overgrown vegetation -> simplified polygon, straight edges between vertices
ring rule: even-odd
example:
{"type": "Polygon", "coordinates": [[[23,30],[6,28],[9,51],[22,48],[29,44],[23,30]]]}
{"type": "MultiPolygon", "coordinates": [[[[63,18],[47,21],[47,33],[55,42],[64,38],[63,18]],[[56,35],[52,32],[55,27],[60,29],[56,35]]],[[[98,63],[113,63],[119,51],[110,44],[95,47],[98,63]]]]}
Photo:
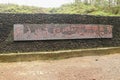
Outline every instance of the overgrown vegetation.
{"type": "Polygon", "coordinates": [[[67,14],[79,14],[94,15],[109,16],[116,16],[114,15],[119,16],[120,16],[120,6],[110,6],[112,7],[107,6],[93,5],[83,3],[79,2],[79,3],[66,4],[61,6],[60,8],[54,8],[50,10],[50,13],[57,13],[64,14],[62,13],[67,14]]]}
{"type": "Polygon", "coordinates": [[[0,4],[0,12],[3,13],[43,13],[58,14],[80,14],[84,15],[82,14],[89,15],[94,15],[109,16],[120,16],[120,7],[119,3],[120,4],[119,0],[75,0],[75,2],[74,3],[66,4],[65,4],[58,8],[43,8],[31,6],[21,6],[13,4],[0,4]]]}
{"type": "Polygon", "coordinates": [[[13,4],[0,4],[0,13],[48,13],[46,8],[42,8],[31,6],[21,6],[13,4]]]}

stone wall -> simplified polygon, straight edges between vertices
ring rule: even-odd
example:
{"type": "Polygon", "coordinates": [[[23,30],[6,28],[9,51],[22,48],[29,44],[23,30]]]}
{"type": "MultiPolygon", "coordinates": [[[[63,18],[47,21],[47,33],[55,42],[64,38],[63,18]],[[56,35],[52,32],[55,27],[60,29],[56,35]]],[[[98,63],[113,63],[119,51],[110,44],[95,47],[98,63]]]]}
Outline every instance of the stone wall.
{"type": "Polygon", "coordinates": [[[0,16],[0,53],[7,52],[23,52],[40,51],[52,51],[56,50],[73,49],[89,48],[104,47],[115,47],[120,46],[120,17],[109,17],[97,16],[79,15],[61,14],[9,14],[1,13],[0,16]],[[28,41],[14,42],[13,39],[13,25],[16,24],[24,24],[22,23],[36,24],[40,24],[47,23],[45,24],[57,23],[61,24],[65,23],[70,24],[97,24],[112,25],[113,27],[113,38],[111,39],[84,39],[66,40],[53,40],[35,41],[28,41]]]}

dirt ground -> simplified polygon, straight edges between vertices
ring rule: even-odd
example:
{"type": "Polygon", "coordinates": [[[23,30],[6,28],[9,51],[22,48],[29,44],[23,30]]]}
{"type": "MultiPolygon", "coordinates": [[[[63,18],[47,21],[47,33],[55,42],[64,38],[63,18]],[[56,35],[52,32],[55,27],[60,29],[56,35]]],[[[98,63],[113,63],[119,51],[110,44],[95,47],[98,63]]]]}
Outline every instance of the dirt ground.
{"type": "Polygon", "coordinates": [[[0,63],[0,80],[120,80],[120,54],[116,54],[118,53],[114,54],[101,56],[89,56],[81,57],[66,59],[50,61],[41,61],[23,62],[5,63],[0,63]]]}

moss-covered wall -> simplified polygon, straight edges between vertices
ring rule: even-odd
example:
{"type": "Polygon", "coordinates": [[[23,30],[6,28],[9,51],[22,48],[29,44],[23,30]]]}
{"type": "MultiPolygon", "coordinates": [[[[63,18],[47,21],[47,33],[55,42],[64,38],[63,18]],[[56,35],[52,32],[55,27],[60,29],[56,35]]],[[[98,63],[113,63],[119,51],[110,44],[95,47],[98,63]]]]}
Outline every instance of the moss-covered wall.
{"type": "Polygon", "coordinates": [[[109,47],[120,46],[120,17],[109,17],[97,16],[79,15],[60,14],[7,14],[1,13],[0,16],[0,53],[5,52],[23,52],[40,51],[51,51],[55,50],[72,49],[88,48],[105,47],[109,47]],[[113,38],[111,39],[86,39],[68,40],[59,40],[41,41],[36,41],[18,42],[14,42],[12,38],[13,38],[13,25],[18,23],[20,24],[26,23],[35,24],[39,24],[48,23],[46,24],[53,23],[57,23],[61,24],[65,23],[74,24],[98,24],[113,25],[113,38]]]}

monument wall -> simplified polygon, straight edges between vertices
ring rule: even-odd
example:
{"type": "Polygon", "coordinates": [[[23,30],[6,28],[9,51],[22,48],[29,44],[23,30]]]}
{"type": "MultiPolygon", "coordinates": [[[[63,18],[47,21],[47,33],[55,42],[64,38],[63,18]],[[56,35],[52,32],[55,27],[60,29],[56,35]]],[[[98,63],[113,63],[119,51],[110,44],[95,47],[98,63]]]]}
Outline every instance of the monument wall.
{"type": "Polygon", "coordinates": [[[103,25],[95,24],[97,25],[93,24],[95,25],[91,24],[14,24],[14,41],[26,41],[41,40],[56,40],[71,39],[83,39],[98,38],[113,38],[112,36],[112,32],[113,26],[111,25],[103,25]]]}
{"type": "Polygon", "coordinates": [[[0,52],[23,52],[40,51],[48,51],[72,49],[90,48],[103,47],[115,47],[120,46],[120,17],[114,16],[116,17],[112,17],[96,16],[82,15],[78,15],[72,14],[74,15],[66,14],[16,14],[0,13],[0,52]],[[41,40],[33,41],[35,40],[29,41],[14,41],[13,38],[13,25],[16,24],[84,24],[91,25],[89,24],[100,25],[111,25],[113,26],[112,35],[114,37],[110,38],[97,38],[79,39],[70,39],[46,40],[41,40]]]}

